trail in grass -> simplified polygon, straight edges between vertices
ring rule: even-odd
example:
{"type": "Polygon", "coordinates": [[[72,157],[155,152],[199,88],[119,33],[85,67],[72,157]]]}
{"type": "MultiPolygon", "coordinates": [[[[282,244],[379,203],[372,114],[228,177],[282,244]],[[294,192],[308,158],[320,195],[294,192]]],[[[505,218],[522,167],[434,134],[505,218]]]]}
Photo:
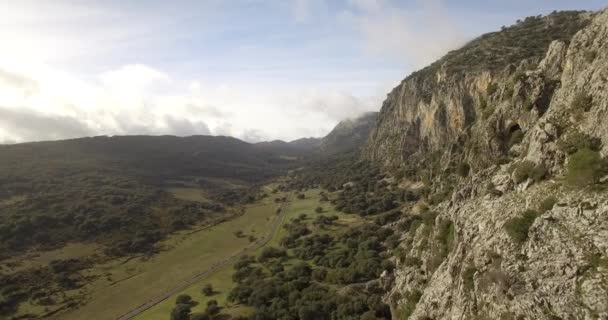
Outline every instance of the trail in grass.
{"type": "Polygon", "coordinates": [[[195,275],[189,279],[184,281],[172,289],[158,296],[151,299],[134,309],[118,317],[117,320],[126,320],[131,319],[172,296],[184,290],[190,286],[204,279],[233,264],[242,256],[253,253],[267,244],[275,237],[282,223],[287,212],[287,208],[293,194],[290,194],[285,202],[280,206],[280,213],[273,223],[270,232],[263,238],[256,241],[236,254],[214,264],[209,268],[195,275]]]}

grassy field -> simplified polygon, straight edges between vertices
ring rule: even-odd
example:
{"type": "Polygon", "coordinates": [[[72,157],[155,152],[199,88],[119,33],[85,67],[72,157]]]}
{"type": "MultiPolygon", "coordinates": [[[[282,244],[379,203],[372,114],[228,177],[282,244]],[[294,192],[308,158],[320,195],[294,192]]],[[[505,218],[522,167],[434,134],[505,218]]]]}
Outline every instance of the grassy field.
{"type": "MultiPolygon", "coordinates": [[[[52,319],[113,319],[134,308],[146,301],[167,291],[201,271],[208,269],[213,264],[238,252],[250,244],[248,236],[261,237],[267,232],[276,216],[276,205],[271,197],[247,207],[244,215],[196,233],[185,231],[171,236],[162,246],[168,249],[146,260],[138,258],[127,260],[113,261],[104,265],[99,265],[89,270],[89,274],[98,278],[84,288],[89,294],[87,303],[78,309],[57,315],[52,319]],[[239,237],[235,236],[236,231],[242,231],[245,236],[239,237]]],[[[218,283],[217,288],[223,291],[222,286],[218,283]]],[[[165,314],[161,319],[165,319],[169,316],[165,314]]]]}
{"type": "MultiPolygon", "coordinates": [[[[124,258],[97,265],[85,272],[93,280],[83,288],[67,293],[71,295],[86,296],[87,302],[78,309],[58,314],[51,318],[56,320],[97,319],[112,319],[171,289],[200,272],[208,269],[216,263],[225,259],[251,245],[249,235],[259,239],[269,232],[273,221],[277,218],[277,205],[273,200],[278,197],[285,197],[286,193],[271,194],[274,184],[265,187],[269,197],[246,207],[244,215],[197,232],[190,230],[175,234],[162,243],[163,251],[149,259],[138,257],[128,259],[124,258]],[[242,231],[243,236],[236,237],[237,231],[242,231]]],[[[191,295],[199,304],[193,308],[193,312],[203,311],[208,300],[215,299],[223,308],[222,313],[233,315],[241,315],[250,313],[250,308],[229,303],[227,297],[233,285],[232,278],[233,269],[231,265],[189,287],[181,293],[191,295]],[[203,296],[201,289],[206,284],[211,284],[216,292],[211,297],[203,296]]],[[[286,210],[283,224],[306,213],[308,223],[320,215],[335,215],[340,218],[335,225],[325,230],[312,230],[316,232],[339,232],[349,226],[362,223],[362,219],[356,215],[347,215],[335,211],[329,202],[319,202],[321,189],[306,191],[304,200],[293,197],[286,210]],[[319,205],[323,208],[322,214],[314,211],[319,205]]],[[[89,255],[99,253],[99,248],[93,245],[71,244],[64,248],[39,254],[30,255],[22,266],[14,266],[13,269],[45,264],[54,259],[64,259],[89,255]]],[[[175,302],[175,295],[148,310],[135,319],[145,320],[167,320],[175,302]]],[[[203,200],[204,194],[186,187],[172,190],[175,194],[194,200],[203,200]]],[[[50,311],[38,306],[23,304],[19,313],[24,314],[29,312],[38,314],[50,311]]],[[[286,230],[281,227],[267,245],[278,247],[281,239],[286,235],[286,230]]],[[[253,253],[260,253],[262,247],[253,253]]]]}
{"type": "Polygon", "coordinates": [[[202,189],[198,188],[184,187],[172,187],[165,190],[173,194],[176,198],[184,200],[193,201],[209,201],[209,200],[205,193],[202,189]]]}
{"type": "MultiPolygon", "coordinates": [[[[233,272],[233,268],[229,267],[200,282],[179,293],[180,294],[188,294],[199,304],[192,308],[193,312],[203,312],[207,302],[212,299],[217,300],[219,305],[223,307],[222,313],[232,315],[245,315],[251,310],[247,307],[232,304],[226,300],[228,294],[233,285],[231,276],[233,272]],[[208,297],[201,293],[202,287],[209,282],[217,292],[212,296],[208,297]]],[[[319,200],[320,189],[306,191],[304,199],[298,199],[294,197],[287,208],[286,215],[283,223],[288,222],[303,213],[307,215],[307,220],[311,220],[320,215],[335,215],[340,217],[335,226],[321,232],[337,232],[351,226],[364,222],[358,215],[347,215],[336,211],[328,202],[322,203],[319,200]],[[315,212],[315,208],[320,206],[324,209],[322,213],[315,212]]],[[[175,304],[177,294],[143,313],[134,319],[141,320],[167,320],[175,304]]],[[[280,240],[286,235],[286,230],[280,227],[278,232],[272,239],[267,246],[272,246],[279,247],[280,240]]],[[[257,250],[256,254],[263,249],[263,247],[257,250]]]]}

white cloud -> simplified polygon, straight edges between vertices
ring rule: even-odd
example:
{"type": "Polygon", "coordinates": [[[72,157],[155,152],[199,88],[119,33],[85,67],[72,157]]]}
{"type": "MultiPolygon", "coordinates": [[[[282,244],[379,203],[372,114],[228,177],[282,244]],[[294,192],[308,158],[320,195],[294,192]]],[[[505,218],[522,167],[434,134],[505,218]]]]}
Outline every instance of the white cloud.
{"type": "Polygon", "coordinates": [[[439,0],[427,1],[417,1],[417,6],[405,9],[388,0],[351,0],[351,9],[342,13],[340,19],[345,23],[352,26],[359,32],[366,50],[372,54],[407,60],[412,67],[419,68],[439,58],[449,50],[464,44],[465,37],[459,29],[457,24],[452,21],[448,13],[439,0]]]}
{"type": "Polygon", "coordinates": [[[183,136],[201,134],[229,135],[252,141],[279,139],[289,140],[307,136],[322,136],[332,128],[338,120],[366,111],[376,109],[379,104],[379,99],[361,99],[345,92],[314,89],[287,89],[277,91],[272,87],[243,84],[239,85],[213,84],[197,81],[180,81],[163,72],[141,64],[129,65],[105,72],[87,81],[67,72],[40,65],[36,68],[6,71],[0,62],[0,141],[26,141],[71,138],[90,135],[170,134],[183,136]],[[35,83],[37,90],[24,90],[35,83]]]}

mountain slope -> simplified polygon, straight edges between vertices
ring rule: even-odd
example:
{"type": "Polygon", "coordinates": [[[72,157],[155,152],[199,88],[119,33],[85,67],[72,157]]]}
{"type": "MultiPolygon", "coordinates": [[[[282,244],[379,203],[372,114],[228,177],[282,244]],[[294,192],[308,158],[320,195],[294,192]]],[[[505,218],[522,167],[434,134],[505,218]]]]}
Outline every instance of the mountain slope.
{"type": "Polygon", "coordinates": [[[357,150],[363,146],[376,122],[378,112],[368,112],[352,119],[347,119],[338,123],[331,132],[321,139],[317,152],[324,155],[333,155],[357,150]]]}
{"type": "Polygon", "coordinates": [[[596,13],[562,12],[543,17],[532,17],[499,32],[485,35],[407,78],[389,94],[378,117],[378,123],[364,149],[363,156],[392,174],[396,186],[421,196],[420,202],[402,207],[403,217],[392,225],[400,234],[396,271],[383,279],[394,283],[389,298],[394,319],[601,319],[608,317],[608,195],[605,182],[607,164],[603,156],[608,150],[608,126],[605,121],[608,110],[608,10],[596,13]]]}
{"type": "Polygon", "coordinates": [[[152,251],[154,243],[168,233],[211,218],[224,214],[228,206],[247,200],[249,188],[281,173],[291,164],[274,153],[260,150],[248,143],[233,138],[223,137],[197,136],[182,138],[170,136],[127,136],[123,137],[99,137],[49,142],[19,144],[0,147],[0,217],[0,246],[4,254],[19,252],[32,247],[54,247],[70,241],[96,241],[106,244],[114,254],[152,251]],[[207,195],[206,201],[189,201],[177,198],[166,190],[171,187],[199,189],[207,195]]]}

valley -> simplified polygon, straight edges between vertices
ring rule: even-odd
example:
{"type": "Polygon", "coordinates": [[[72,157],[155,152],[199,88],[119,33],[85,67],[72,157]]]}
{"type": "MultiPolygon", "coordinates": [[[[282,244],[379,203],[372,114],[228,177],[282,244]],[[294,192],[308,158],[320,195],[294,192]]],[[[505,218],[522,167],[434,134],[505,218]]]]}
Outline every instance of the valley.
{"type": "Polygon", "coordinates": [[[560,11],[519,19],[513,24],[475,38],[426,67],[407,76],[387,96],[379,110],[340,121],[325,137],[251,143],[224,136],[105,136],[55,141],[0,145],[0,319],[201,320],[441,320],[446,319],[487,320],[608,320],[608,115],[608,11],[560,11]]]}

